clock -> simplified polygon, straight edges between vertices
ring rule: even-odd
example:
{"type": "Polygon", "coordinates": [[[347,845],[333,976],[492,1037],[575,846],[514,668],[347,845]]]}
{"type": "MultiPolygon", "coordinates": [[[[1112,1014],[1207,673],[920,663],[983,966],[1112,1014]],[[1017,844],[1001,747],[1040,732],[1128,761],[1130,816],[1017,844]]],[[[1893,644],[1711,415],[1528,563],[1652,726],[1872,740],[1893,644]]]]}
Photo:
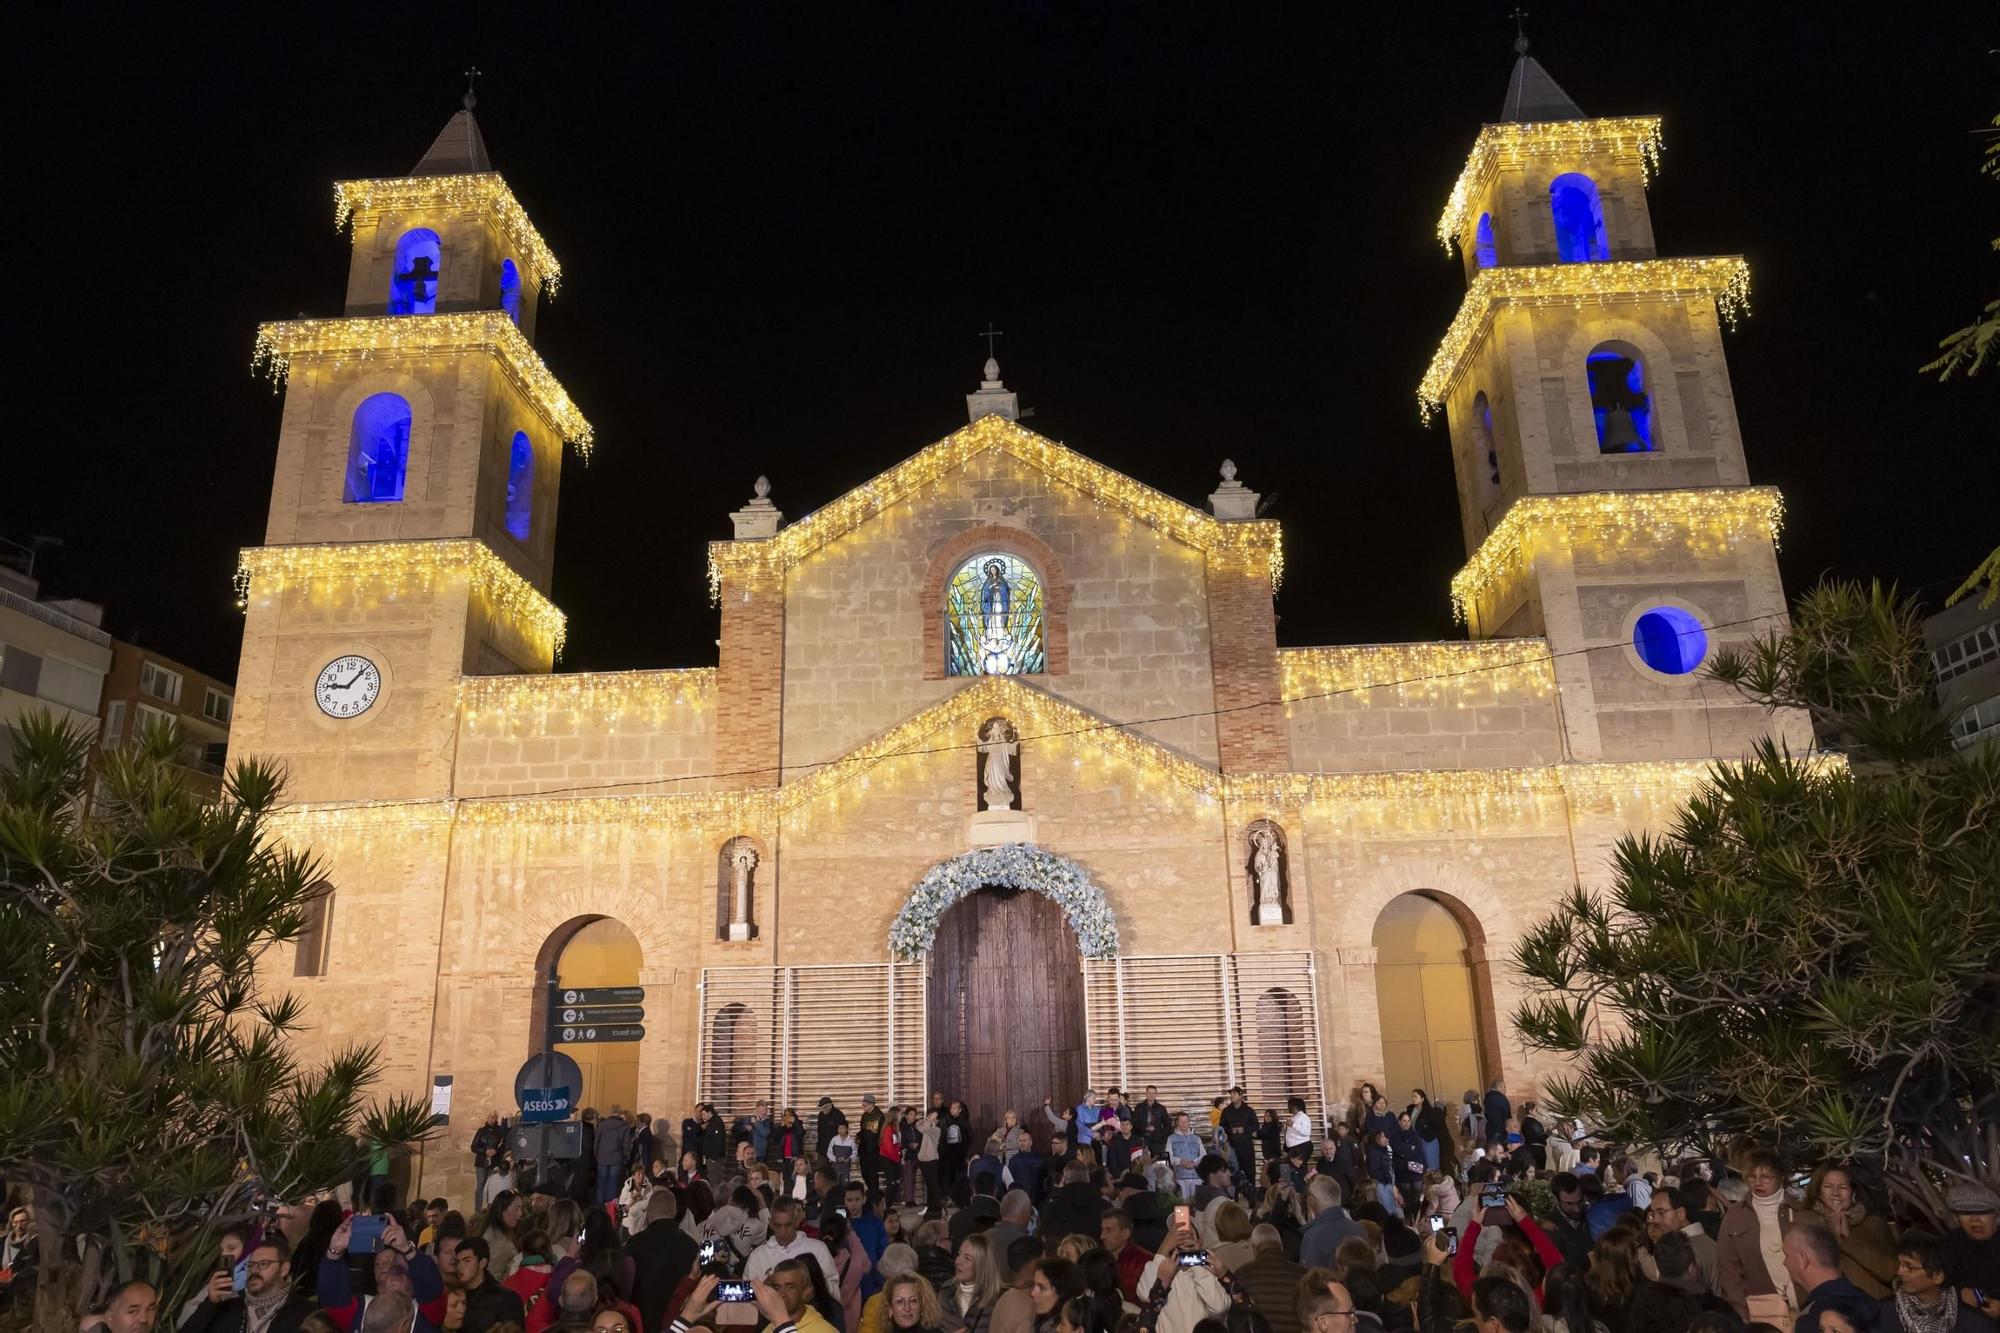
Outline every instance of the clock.
{"type": "Polygon", "coordinates": [[[380,668],[367,658],[355,654],[334,659],[319,672],[314,689],[315,700],[322,712],[331,718],[344,719],[356,717],[367,711],[379,697],[382,683],[380,668]]]}

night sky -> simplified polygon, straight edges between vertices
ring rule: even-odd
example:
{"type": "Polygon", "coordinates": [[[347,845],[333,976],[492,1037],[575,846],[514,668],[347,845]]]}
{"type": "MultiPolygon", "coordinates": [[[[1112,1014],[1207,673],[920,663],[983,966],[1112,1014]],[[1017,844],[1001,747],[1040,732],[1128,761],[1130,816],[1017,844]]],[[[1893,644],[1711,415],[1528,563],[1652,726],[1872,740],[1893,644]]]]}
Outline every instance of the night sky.
{"type": "MultiPolygon", "coordinates": [[[[340,312],[349,241],[332,229],[331,181],[406,172],[456,107],[468,63],[483,68],[477,113],[494,159],[565,267],[560,296],[540,309],[537,348],[597,429],[595,462],[564,461],[554,599],[570,616],[569,670],[713,664],[703,553],[762,472],[795,519],[961,424],[993,320],[1005,375],[1044,434],[1198,506],[1229,455],[1285,524],[1288,576],[1278,603],[1284,645],[1452,638],[1446,581],[1463,560],[1444,425],[1420,425],[1413,389],[1464,291],[1432,228],[1480,123],[1497,115],[1513,55],[1509,4],[1140,5],[1063,3],[475,7],[174,9],[174,25],[149,29],[105,8],[15,17],[8,68],[12,422],[0,490],[0,537],[63,539],[43,561],[44,593],[105,601],[112,631],[232,677],[242,629],[229,588],[236,548],[262,540],[281,406],[247,364],[259,320],[340,312]]],[[[1915,369],[2000,289],[2000,186],[1977,175],[1981,129],[2000,108],[2000,29],[1991,6],[1951,3],[1845,21],[1829,6],[1529,3],[1534,52],[1587,113],[1664,115],[1666,158],[1649,197],[1662,254],[1748,256],[1754,313],[1725,343],[1753,476],[1786,492],[1783,571],[1794,594],[1826,574],[1886,577],[1938,599],[2000,538],[2000,370],[1940,387],[1915,369]]]]}

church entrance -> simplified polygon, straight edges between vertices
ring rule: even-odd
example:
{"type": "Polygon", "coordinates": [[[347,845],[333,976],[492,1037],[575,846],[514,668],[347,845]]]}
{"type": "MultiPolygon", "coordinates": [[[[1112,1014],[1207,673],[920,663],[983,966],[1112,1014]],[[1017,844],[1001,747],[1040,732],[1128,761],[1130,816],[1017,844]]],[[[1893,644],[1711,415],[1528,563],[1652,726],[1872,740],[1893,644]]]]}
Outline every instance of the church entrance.
{"type": "Polygon", "coordinates": [[[936,931],[928,985],[928,1088],[965,1101],[973,1130],[969,1153],[974,1156],[1008,1109],[1014,1109],[1043,1146],[1049,1129],[1039,1111],[1044,1098],[1075,1104],[1087,1080],[1082,972],[1078,945],[1058,905],[1034,891],[987,887],[967,896],[944,914],[936,931]]]}
{"type": "MultiPolygon", "coordinates": [[[[611,918],[594,918],[560,931],[548,943],[558,950],[556,966],[559,988],[618,988],[638,986],[642,961],[640,942],[626,926],[611,918]]],[[[582,1074],[583,1086],[575,1091],[577,1109],[592,1107],[605,1114],[613,1104],[622,1106],[630,1116],[637,1104],[640,1044],[636,1042],[579,1042],[566,1044],[558,1041],[554,1049],[575,1059],[582,1074]]],[[[537,1010],[546,1004],[543,991],[536,987],[537,1010]]],[[[537,974],[546,975],[545,964],[537,974]]]]}

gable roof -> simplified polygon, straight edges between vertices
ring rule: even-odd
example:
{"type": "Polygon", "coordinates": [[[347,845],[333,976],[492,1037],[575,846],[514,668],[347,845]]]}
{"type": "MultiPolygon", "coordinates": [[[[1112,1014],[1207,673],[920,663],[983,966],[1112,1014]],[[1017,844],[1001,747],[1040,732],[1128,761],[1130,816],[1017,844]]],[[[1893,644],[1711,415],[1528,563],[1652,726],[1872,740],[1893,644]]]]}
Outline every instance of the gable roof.
{"type": "Polygon", "coordinates": [[[410,173],[412,177],[480,174],[492,172],[494,168],[473,113],[469,107],[454,114],[410,173]]]}
{"type": "Polygon", "coordinates": [[[722,580],[729,575],[779,575],[823,547],[986,451],[999,449],[1059,483],[1074,488],[1206,554],[1224,553],[1267,564],[1274,587],[1283,573],[1280,526],[1272,520],[1221,521],[995,413],[962,428],[780,531],[774,538],[712,542],[709,549],[711,596],[718,596],[722,580]]]}

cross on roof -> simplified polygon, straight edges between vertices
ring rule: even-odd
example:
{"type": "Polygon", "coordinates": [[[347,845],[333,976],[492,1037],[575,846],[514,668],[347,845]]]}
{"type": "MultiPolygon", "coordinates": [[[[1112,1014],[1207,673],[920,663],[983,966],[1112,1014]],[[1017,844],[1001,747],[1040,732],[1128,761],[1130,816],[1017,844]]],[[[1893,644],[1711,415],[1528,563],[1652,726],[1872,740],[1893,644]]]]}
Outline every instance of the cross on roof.
{"type": "Polygon", "coordinates": [[[476,103],[476,79],[483,72],[474,64],[466,70],[467,86],[463,99],[464,104],[467,110],[471,110],[476,103]]]}
{"type": "Polygon", "coordinates": [[[989,359],[993,359],[994,353],[993,339],[999,336],[1004,336],[1003,332],[994,327],[992,321],[989,320],[987,327],[977,335],[986,338],[988,346],[989,359]]]}

